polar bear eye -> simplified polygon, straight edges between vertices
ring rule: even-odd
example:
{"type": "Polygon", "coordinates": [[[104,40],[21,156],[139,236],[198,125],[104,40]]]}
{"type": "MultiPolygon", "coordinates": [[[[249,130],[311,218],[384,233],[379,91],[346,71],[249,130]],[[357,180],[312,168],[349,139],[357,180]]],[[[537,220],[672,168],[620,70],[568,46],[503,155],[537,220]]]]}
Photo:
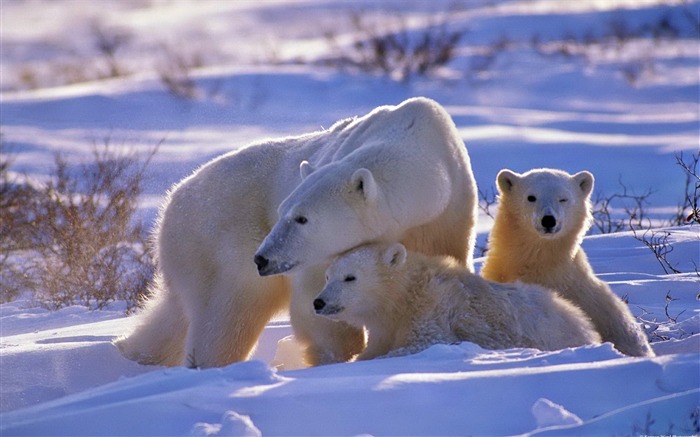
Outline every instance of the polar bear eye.
{"type": "Polygon", "coordinates": [[[353,275],[348,275],[344,277],[344,282],[351,282],[356,280],[356,277],[353,275]]]}
{"type": "Polygon", "coordinates": [[[294,220],[295,222],[302,225],[307,223],[308,221],[308,219],[304,216],[298,216],[294,218],[294,220]]]}
{"type": "Polygon", "coordinates": [[[531,202],[535,202],[537,200],[535,196],[531,195],[530,194],[527,198],[528,201],[531,202]]]}
{"type": "Polygon", "coordinates": [[[565,203],[569,200],[567,198],[563,198],[558,201],[561,203],[565,203]]]}

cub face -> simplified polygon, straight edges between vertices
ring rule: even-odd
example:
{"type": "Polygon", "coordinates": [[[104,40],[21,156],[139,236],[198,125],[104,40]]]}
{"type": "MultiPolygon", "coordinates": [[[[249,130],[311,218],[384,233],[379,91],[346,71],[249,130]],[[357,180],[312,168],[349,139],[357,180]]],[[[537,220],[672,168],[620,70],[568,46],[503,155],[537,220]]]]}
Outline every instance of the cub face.
{"type": "Polygon", "coordinates": [[[360,247],[338,257],[329,267],[326,272],[326,284],[313,303],[316,314],[339,320],[343,320],[356,325],[363,325],[368,317],[381,316],[382,309],[386,308],[386,300],[391,298],[385,283],[385,278],[391,277],[405,262],[407,254],[406,249],[401,243],[387,245],[373,244],[360,247]]]}
{"type": "Polygon", "coordinates": [[[590,197],[594,183],[594,176],[585,170],[572,175],[559,170],[545,169],[536,169],[520,174],[505,169],[498,173],[497,182],[501,203],[521,222],[517,224],[535,233],[543,238],[552,239],[587,230],[590,213],[590,197]]]}

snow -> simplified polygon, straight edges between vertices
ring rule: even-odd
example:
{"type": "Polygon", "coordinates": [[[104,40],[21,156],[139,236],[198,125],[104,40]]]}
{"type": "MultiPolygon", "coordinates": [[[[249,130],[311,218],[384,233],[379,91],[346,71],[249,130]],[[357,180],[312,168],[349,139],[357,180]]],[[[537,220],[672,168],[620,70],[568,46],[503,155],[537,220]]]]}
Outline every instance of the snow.
{"type": "MultiPolygon", "coordinates": [[[[611,194],[620,191],[620,183],[637,194],[652,188],[648,208],[655,221],[671,215],[683,195],[684,174],[675,162],[675,154],[698,152],[700,119],[697,33],[683,11],[698,14],[698,1],[473,1],[447,15],[451,26],[468,26],[456,60],[433,77],[399,83],[386,78],[307,63],[330,54],[322,32],[333,29],[340,41],[354,34],[347,12],[354,9],[391,19],[397,8],[395,2],[292,1],[240,2],[208,1],[92,2],[33,0],[0,3],[2,40],[0,129],[4,148],[13,157],[13,170],[40,181],[50,173],[53,153],[61,150],[73,163],[90,156],[92,143],[107,139],[126,150],[145,151],[164,141],[151,164],[139,214],[151,222],[166,189],[212,157],[250,142],[329,127],[336,120],[419,95],[435,98],[451,113],[467,145],[479,188],[490,191],[500,168],[524,171],[534,167],[556,167],[571,172],[588,169],[596,176],[596,193],[611,194]],[[71,84],[60,83],[55,65],[79,61],[89,73],[102,62],[89,43],[89,23],[95,20],[130,30],[133,43],[118,54],[133,76],[71,84]],[[617,49],[604,41],[574,48],[578,55],[541,54],[530,42],[536,36],[546,43],[559,43],[569,35],[605,35],[614,20],[624,19],[632,30],[655,23],[666,14],[680,30],[678,39],[660,40],[632,37],[617,49]],[[187,101],[166,92],[150,62],[163,42],[206,56],[207,64],[194,72],[199,96],[187,101]],[[488,54],[501,37],[510,43],[481,70],[474,69],[475,53],[488,54]],[[18,78],[30,66],[46,86],[28,90],[18,78]],[[624,73],[631,68],[638,73],[632,82],[624,73]]],[[[531,349],[485,350],[473,344],[437,345],[417,355],[305,368],[286,316],[269,323],[251,361],[205,370],[143,366],[122,358],[111,342],[135,325],[119,301],[99,312],[76,306],[54,311],[39,308],[26,296],[0,306],[0,435],[578,435],[697,434],[700,411],[700,225],[664,226],[652,232],[668,234],[670,264],[682,273],[666,273],[650,250],[630,232],[587,236],[583,244],[595,271],[643,322],[658,357],[632,358],[621,355],[609,344],[546,352],[531,349]]],[[[433,12],[448,10],[448,2],[401,2],[415,29],[433,12]]],[[[484,214],[479,222],[479,244],[483,246],[491,222],[484,214]]]]}

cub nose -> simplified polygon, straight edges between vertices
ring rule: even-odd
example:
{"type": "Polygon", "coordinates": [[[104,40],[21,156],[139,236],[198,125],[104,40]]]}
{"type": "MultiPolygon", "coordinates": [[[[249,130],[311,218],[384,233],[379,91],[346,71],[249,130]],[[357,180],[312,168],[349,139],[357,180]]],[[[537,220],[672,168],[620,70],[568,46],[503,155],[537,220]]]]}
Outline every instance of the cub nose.
{"type": "Polygon", "coordinates": [[[556,225],[556,220],[554,216],[550,215],[546,215],[542,218],[541,223],[543,227],[547,231],[551,231],[556,225]]]}
{"type": "Polygon", "coordinates": [[[255,255],[254,260],[254,261],[257,266],[259,271],[261,271],[269,264],[269,260],[263,256],[261,255],[255,255]]]}
{"type": "Polygon", "coordinates": [[[318,298],[313,301],[313,305],[315,310],[318,311],[322,310],[326,305],[325,301],[322,299],[318,298]]]}

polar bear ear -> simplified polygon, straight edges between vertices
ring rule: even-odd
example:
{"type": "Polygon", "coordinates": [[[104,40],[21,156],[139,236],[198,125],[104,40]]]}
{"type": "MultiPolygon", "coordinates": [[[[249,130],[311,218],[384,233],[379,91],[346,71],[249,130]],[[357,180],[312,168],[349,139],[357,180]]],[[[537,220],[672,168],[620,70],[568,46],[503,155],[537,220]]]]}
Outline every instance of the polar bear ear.
{"type": "Polygon", "coordinates": [[[397,243],[388,247],[384,252],[382,256],[382,259],[385,264],[390,267],[398,267],[404,264],[406,260],[407,254],[406,248],[401,243],[397,243]]]}
{"type": "Polygon", "coordinates": [[[365,200],[372,201],[376,199],[378,190],[376,182],[372,174],[368,169],[360,168],[354,172],[351,178],[351,182],[353,189],[362,195],[365,200]]]}
{"type": "Polygon", "coordinates": [[[586,171],[582,171],[575,174],[573,178],[585,197],[589,197],[592,192],[594,185],[594,176],[590,172],[586,171]]]}
{"type": "Polygon", "coordinates": [[[503,169],[498,173],[497,178],[497,182],[498,188],[501,193],[505,193],[510,192],[520,178],[520,175],[512,171],[507,169],[503,169]]]}
{"type": "Polygon", "coordinates": [[[307,161],[303,160],[300,164],[299,168],[302,181],[315,170],[311,164],[307,161]]]}

